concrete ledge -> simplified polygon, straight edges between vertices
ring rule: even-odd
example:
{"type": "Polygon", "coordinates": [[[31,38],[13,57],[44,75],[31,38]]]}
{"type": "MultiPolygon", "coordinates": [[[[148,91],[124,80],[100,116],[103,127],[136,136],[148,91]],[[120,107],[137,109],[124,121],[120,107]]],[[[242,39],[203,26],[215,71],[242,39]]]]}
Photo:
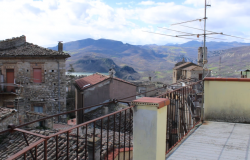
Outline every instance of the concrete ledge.
{"type": "Polygon", "coordinates": [[[208,77],[203,80],[205,81],[239,81],[246,82],[250,82],[250,78],[220,78],[208,77]]]}
{"type": "Polygon", "coordinates": [[[141,105],[154,106],[158,108],[159,109],[170,104],[170,100],[169,99],[161,98],[145,97],[138,99],[133,101],[132,104],[133,105],[141,105]]]}

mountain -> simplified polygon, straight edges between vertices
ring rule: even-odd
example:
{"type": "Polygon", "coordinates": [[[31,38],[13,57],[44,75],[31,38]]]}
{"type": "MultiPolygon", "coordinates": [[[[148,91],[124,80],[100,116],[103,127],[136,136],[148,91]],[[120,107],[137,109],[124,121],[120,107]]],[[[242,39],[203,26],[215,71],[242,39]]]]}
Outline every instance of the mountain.
{"type": "MultiPolygon", "coordinates": [[[[116,70],[117,76],[129,79],[135,79],[139,76],[142,79],[148,79],[148,76],[153,77],[153,80],[168,82],[172,81],[172,69],[176,63],[181,61],[183,57],[186,61],[197,62],[198,47],[200,47],[201,43],[197,41],[191,41],[186,43],[180,44],[156,45],[157,44],[141,45],[137,45],[125,44],[119,41],[104,39],[95,40],[93,39],[85,39],[76,41],[64,43],[64,51],[70,54],[71,56],[66,62],[66,68],[71,64],[76,68],[76,71],[97,72],[107,72],[109,68],[113,65],[117,66],[116,70]],[[139,73],[132,73],[133,70],[139,73]],[[123,75],[118,75],[120,71],[123,75]]],[[[232,54],[232,50],[236,55],[246,54],[250,43],[226,42],[207,42],[209,62],[207,63],[208,67],[215,71],[218,67],[218,57],[228,53],[232,54]],[[236,47],[239,49],[234,49],[236,47]]],[[[236,66],[244,68],[244,66],[237,61],[236,66]]],[[[231,58],[227,59],[224,61],[232,62],[231,58]]],[[[51,49],[57,50],[57,46],[50,48],[51,49]]],[[[231,64],[228,63],[223,63],[227,66],[231,64]]],[[[229,72],[226,68],[225,72],[229,72]]]]}
{"type": "MultiPolygon", "coordinates": [[[[236,47],[245,46],[250,46],[250,43],[246,43],[232,42],[219,42],[209,41],[211,42],[206,42],[206,45],[209,50],[220,50],[232,48],[236,47]]],[[[170,45],[171,46],[181,47],[196,48],[203,46],[204,45],[200,42],[196,41],[190,41],[182,44],[178,44],[170,45]]],[[[166,44],[166,46],[169,46],[169,44],[166,44]]]]}
{"type": "Polygon", "coordinates": [[[89,72],[96,73],[94,72],[108,73],[109,71],[109,69],[114,68],[115,72],[116,72],[115,76],[122,79],[129,80],[137,80],[141,77],[139,75],[132,67],[126,66],[121,67],[115,64],[113,60],[108,58],[98,57],[87,56],[83,56],[82,58],[78,60],[74,63],[74,67],[75,71],[85,72],[89,72]]]}
{"type": "Polygon", "coordinates": [[[240,77],[240,70],[249,69],[250,69],[250,60],[249,62],[250,56],[250,46],[245,46],[241,47],[238,47],[225,50],[221,51],[219,55],[217,56],[210,57],[208,60],[208,68],[212,70],[213,76],[228,77],[240,77]]]}

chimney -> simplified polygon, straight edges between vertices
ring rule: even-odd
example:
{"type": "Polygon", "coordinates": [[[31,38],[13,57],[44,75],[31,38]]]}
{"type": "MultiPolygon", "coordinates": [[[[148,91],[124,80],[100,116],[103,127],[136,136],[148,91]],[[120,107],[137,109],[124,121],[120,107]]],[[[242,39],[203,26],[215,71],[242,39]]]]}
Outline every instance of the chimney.
{"type": "Polygon", "coordinates": [[[58,52],[63,52],[63,43],[60,43],[63,41],[59,41],[58,46],[58,52]]]}

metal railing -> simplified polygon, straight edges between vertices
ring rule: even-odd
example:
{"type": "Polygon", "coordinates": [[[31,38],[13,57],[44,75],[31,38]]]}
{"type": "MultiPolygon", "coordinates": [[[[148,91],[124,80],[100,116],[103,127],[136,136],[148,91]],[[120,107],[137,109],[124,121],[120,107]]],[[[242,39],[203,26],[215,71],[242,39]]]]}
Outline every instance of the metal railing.
{"type": "Polygon", "coordinates": [[[197,88],[199,88],[202,81],[199,81],[183,87],[166,93],[159,96],[157,97],[160,98],[167,98],[170,100],[170,104],[167,107],[167,118],[166,145],[166,149],[167,151],[172,147],[185,135],[189,132],[189,131],[194,125],[196,123],[200,120],[200,113],[199,115],[200,110],[195,107],[190,97],[195,97],[197,93],[197,88]]]}
{"type": "Polygon", "coordinates": [[[133,126],[133,106],[126,108],[112,113],[78,125],[74,126],[71,128],[57,132],[53,134],[45,136],[18,128],[16,128],[13,130],[22,133],[24,138],[26,142],[30,141],[31,137],[35,137],[40,140],[37,140],[26,147],[17,153],[8,158],[7,160],[18,159],[42,159],[46,160],[53,159],[61,159],[65,157],[70,160],[75,159],[79,160],[84,159],[84,160],[91,159],[96,160],[115,159],[117,155],[119,160],[121,155],[124,159],[132,156],[131,149],[133,146],[132,140],[133,126]],[[126,150],[128,148],[130,153],[126,156],[124,151],[122,155],[120,153],[120,149],[126,150]],[[114,152],[118,150],[118,154],[114,152]]]}
{"type": "MultiPolygon", "coordinates": [[[[0,132],[0,141],[1,139],[1,134],[4,137],[9,134],[14,134],[11,132],[16,132],[18,136],[24,139],[26,145],[17,152],[11,153],[9,159],[62,159],[62,157],[66,157],[68,159],[87,159],[92,157],[92,159],[114,159],[117,155],[119,160],[121,155],[124,159],[131,158],[132,154],[131,154],[133,145],[132,141],[133,133],[133,106],[100,117],[64,130],[51,134],[41,134],[25,130],[25,127],[31,124],[69,114],[67,113],[77,112],[84,113],[84,110],[90,108],[101,105],[112,103],[110,102],[100,104],[53,115],[17,126],[12,126],[7,130],[0,132]],[[129,151],[128,155],[124,151],[129,151]],[[35,142],[31,140],[35,138],[35,142]],[[122,155],[119,152],[124,152],[122,155]]],[[[194,86],[199,85],[200,81],[178,89],[158,96],[160,98],[169,98],[171,102],[168,107],[167,132],[167,140],[166,138],[167,149],[173,146],[183,135],[187,133],[197,119],[191,108],[187,97],[195,94],[194,86]]],[[[118,100],[114,100],[113,103],[121,102],[129,104],[131,102],[118,100]]],[[[131,97],[130,96],[122,99],[124,99],[131,97]]],[[[166,88],[167,86],[161,87],[166,88]]],[[[157,90],[155,89],[151,91],[157,90]]]]}

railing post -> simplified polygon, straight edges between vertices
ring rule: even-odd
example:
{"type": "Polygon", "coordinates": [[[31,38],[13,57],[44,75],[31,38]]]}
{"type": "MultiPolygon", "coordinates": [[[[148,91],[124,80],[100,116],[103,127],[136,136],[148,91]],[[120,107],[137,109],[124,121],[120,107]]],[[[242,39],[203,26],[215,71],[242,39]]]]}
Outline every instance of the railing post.
{"type": "Polygon", "coordinates": [[[144,97],[133,101],[132,104],[135,106],[133,116],[133,159],[138,160],[165,160],[166,144],[166,137],[167,115],[167,107],[170,103],[169,99],[163,98],[158,98],[144,97]]]}

